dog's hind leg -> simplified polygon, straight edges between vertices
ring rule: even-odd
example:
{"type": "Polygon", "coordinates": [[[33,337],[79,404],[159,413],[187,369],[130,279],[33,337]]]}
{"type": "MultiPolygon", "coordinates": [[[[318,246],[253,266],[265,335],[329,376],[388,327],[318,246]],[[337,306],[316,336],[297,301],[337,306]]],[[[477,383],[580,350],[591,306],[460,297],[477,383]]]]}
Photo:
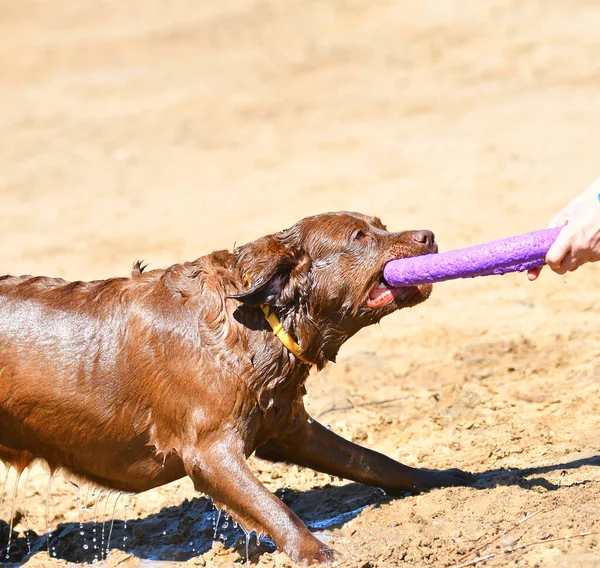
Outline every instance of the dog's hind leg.
{"type": "Polygon", "coordinates": [[[380,453],[367,449],[348,441],[332,432],[308,416],[304,409],[298,409],[291,426],[285,433],[261,446],[255,451],[258,457],[269,460],[287,462],[311,468],[315,470],[369,485],[380,487],[390,494],[396,494],[407,491],[413,493],[435,487],[465,485],[471,484],[471,475],[458,469],[453,469],[442,471],[419,469],[406,466],[380,453]]]}

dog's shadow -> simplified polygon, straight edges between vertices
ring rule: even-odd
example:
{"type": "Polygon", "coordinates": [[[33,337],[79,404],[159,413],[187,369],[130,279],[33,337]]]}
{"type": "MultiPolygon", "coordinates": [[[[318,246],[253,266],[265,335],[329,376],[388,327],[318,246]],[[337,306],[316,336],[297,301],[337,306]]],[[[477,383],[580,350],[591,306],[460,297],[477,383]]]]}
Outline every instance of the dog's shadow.
{"type": "MultiPolygon", "coordinates": [[[[542,475],[557,471],[564,471],[581,468],[587,466],[600,466],[600,455],[596,455],[567,462],[543,466],[524,468],[505,468],[490,470],[478,474],[474,476],[474,487],[480,489],[486,489],[500,486],[517,485],[526,489],[530,489],[534,487],[541,487],[549,491],[554,491],[560,489],[563,485],[556,484],[551,482],[542,475]]],[[[583,485],[589,483],[589,481],[581,481],[574,485],[583,485]]]]}
{"type": "MultiPolygon", "coordinates": [[[[104,523],[66,523],[58,525],[50,538],[31,532],[27,535],[13,533],[10,558],[6,558],[5,544],[8,536],[8,524],[0,520],[0,552],[3,562],[23,563],[28,557],[41,550],[48,550],[51,556],[74,563],[90,563],[103,560],[107,551],[118,549],[145,560],[166,561],[185,561],[209,551],[215,541],[220,541],[227,547],[235,547],[243,558],[247,549],[254,562],[262,553],[276,549],[267,538],[258,543],[254,535],[247,536],[235,522],[218,513],[209,498],[199,497],[184,501],[181,505],[164,508],[157,513],[136,520],[108,520],[104,523]]],[[[404,497],[389,497],[382,490],[355,483],[335,485],[302,491],[287,489],[280,490],[276,493],[313,531],[318,532],[341,526],[358,515],[365,507],[377,507],[383,503],[404,497]]],[[[575,469],[587,466],[600,466],[600,455],[567,462],[531,468],[490,470],[474,475],[472,488],[488,489],[500,486],[516,485],[528,489],[539,485],[549,491],[559,490],[561,486],[551,482],[542,475],[555,471],[575,469]]]]}

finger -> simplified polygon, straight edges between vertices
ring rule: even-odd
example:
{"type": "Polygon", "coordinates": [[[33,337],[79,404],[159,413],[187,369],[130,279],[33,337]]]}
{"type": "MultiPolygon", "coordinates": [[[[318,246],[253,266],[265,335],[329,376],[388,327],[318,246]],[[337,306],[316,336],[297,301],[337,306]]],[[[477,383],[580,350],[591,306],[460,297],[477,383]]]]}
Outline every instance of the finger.
{"type": "Polygon", "coordinates": [[[571,257],[567,270],[572,272],[580,267],[590,261],[590,256],[586,249],[578,249],[573,247],[569,256],[571,257]]]}
{"type": "Polygon", "coordinates": [[[567,272],[571,272],[575,270],[579,265],[578,259],[574,257],[572,251],[569,251],[562,260],[559,268],[555,272],[562,275],[567,272]]]}
{"type": "Polygon", "coordinates": [[[561,264],[571,249],[570,239],[571,235],[569,229],[563,229],[559,234],[556,240],[550,248],[545,258],[546,264],[557,273],[561,268],[561,264]]]}
{"type": "Polygon", "coordinates": [[[537,279],[541,273],[542,267],[534,269],[528,271],[528,277],[529,281],[533,281],[537,279]]]}

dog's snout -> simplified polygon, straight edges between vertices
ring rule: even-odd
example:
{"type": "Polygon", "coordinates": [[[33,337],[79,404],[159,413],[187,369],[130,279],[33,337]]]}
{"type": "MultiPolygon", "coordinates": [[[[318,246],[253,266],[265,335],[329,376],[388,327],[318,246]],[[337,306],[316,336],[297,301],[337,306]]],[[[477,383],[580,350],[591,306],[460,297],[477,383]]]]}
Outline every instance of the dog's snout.
{"type": "Polygon", "coordinates": [[[428,230],[420,230],[411,232],[411,239],[417,242],[425,245],[429,248],[433,248],[435,241],[435,237],[434,233],[428,230]]]}

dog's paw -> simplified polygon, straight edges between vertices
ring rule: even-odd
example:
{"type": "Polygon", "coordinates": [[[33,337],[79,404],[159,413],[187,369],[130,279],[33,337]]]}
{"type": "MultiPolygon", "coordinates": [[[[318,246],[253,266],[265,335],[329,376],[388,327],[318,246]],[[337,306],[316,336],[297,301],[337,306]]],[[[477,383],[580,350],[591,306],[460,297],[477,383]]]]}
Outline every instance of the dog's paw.
{"type": "Polygon", "coordinates": [[[457,486],[469,486],[473,485],[475,481],[474,477],[471,473],[454,468],[446,470],[420,470],[420,474],[416,481],[415,492],[420,492],[435,488],[457,486]]]}
{"type": "Polygon", "coordinates": [[[333,549],[329,547],[315,538],[314,540],[309,543],[304,543],[294,554],[290,554],[291,558],[296,562],[301,563],[305,565],[324,564],[330,565],[335,561],[339,559],[339,554],[333,549]]]}
{"type": "Polygon", "coordinates": [[[318,557],[319,558],[315,558],[313,562],[318,563],[322,563],[330,565],[340,558],[340,555],[333,549],[325,545],[324,544],[319,552],[318,557]]]}

